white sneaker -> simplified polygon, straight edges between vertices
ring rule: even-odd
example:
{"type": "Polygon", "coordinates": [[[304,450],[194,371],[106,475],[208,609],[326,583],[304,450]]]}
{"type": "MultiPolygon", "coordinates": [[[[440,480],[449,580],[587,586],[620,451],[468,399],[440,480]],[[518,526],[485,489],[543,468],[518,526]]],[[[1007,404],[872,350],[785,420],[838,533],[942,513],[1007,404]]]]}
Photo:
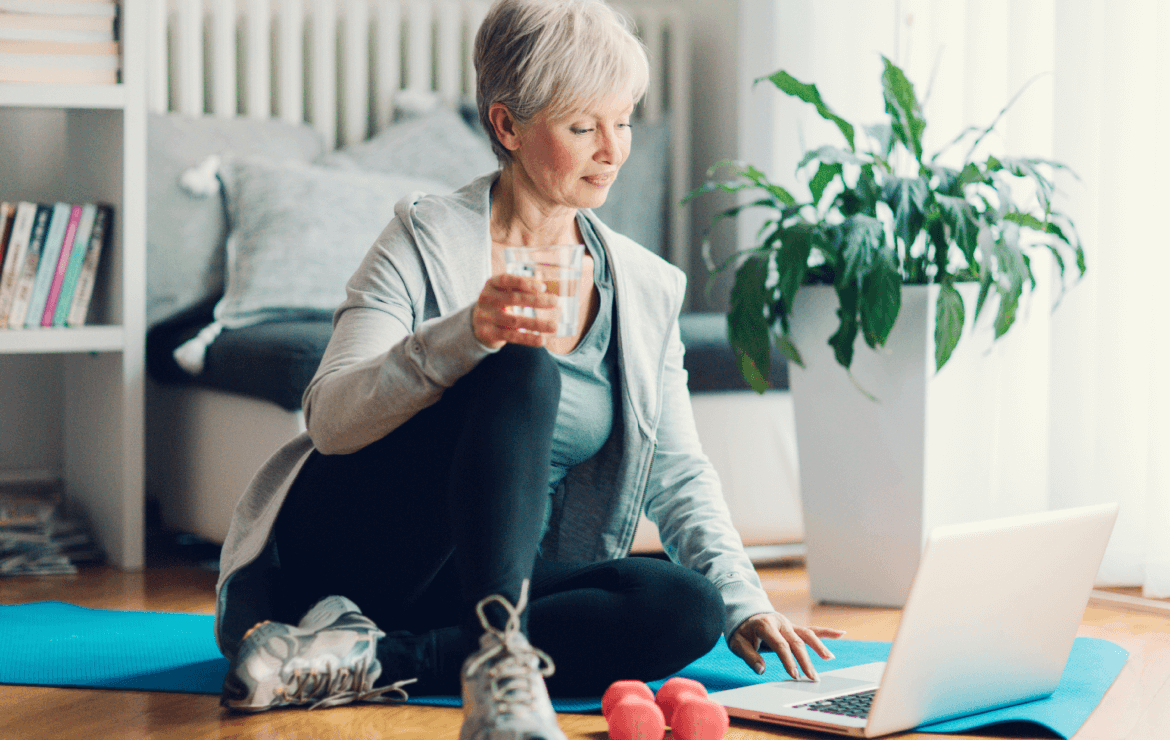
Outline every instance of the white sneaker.
{"type": "Polygon", "coordinates": [[[549,656],[531,645],[520,630],[520,616],[526,605],[529,582],[524,580],[519,601],[514,607],[501,595],[489,595],[475,606],[485,633],[480,640],[481,648],[464,662],[461,675],[464,718],[460,733],[460,740],[568,740],[559,726],[543,679],[553,674],[555,668],[549,656]],[[509,614],[504,630],[497,629],[490,624],[484,612],[485,606],[493,601],[501,605],[509,614]]]}
{"type": "Polygon", "coordinates": [[[383,694],[395,692],[404,700],[408,698],[402,687],[417,680],[409,679],[376,689],[372,686],[381,674],[381,666],[375,655],[376,641],[385,634],[350,601],[344,597],[332,596],[318,602],[302,619],[298,626],[269,621],[258,624],[246,634],[225,679],[221,701],[223,706],[242,711],[257,712],[279,707],[309,704],[310,709],[333,706],[359,701],[392,701],[383,694]]]}

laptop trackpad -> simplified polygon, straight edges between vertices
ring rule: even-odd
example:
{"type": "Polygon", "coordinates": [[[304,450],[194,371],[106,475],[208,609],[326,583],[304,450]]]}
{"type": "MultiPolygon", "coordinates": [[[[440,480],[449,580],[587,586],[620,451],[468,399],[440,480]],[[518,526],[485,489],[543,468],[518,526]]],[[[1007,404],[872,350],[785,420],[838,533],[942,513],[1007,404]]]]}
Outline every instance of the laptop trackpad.
{"type": "Polygon", "coordinates": [[[825,675],[817,682],[805,680],[797,681],[789,680],[763,685],[777,692],[773,696],[773,701],[779,704],[785,704],[809,701],[822,696],[826,697],[855,692],[874,687],[874,682],[839,676],[825,675]]]}

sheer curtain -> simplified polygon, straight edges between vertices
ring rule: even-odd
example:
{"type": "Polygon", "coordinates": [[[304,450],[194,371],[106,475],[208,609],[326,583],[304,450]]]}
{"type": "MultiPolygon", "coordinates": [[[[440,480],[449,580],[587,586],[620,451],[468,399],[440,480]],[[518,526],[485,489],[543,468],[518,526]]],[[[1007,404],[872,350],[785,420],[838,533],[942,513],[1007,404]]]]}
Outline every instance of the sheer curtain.
{"type": "MultiPolygon", "coordinates": [[[[988,141],[990,151],[1049,157],[1067,163],[1080,178],[1061,177],[1062,208],[1073,217],[1086,248],[1088,268],[1085,278],[1068,292],[1052,316],[1049,438],[1035,447],[1049,458],[1048,505],[1053,508],[1116,500],[1122,509],[1098,579],[1102,585],[1141,585],[1147,597],[1170,597],[1170,320],[1170,208],[1170,4],[1155,0],[773,0],[776,46],[767,72],[783,67],[801,79],[817,83],[823,95],[848,121],[869,122],[881,117],[879,51],[902,65],[926,101],[927,149],[938,149],[966,125],[989,123],[1013,94],[1032,81],[988,141]]],[[[774,92],[773,137],[766,160],[778,177],[789,178],[804,144],[835,140],[829,125],[774,92]]],[[[753,159],[751,142],[741,142],[744,159],[753,159]]],[[[758,1],[741,0],[741,13],[758,1]]]]}
{"type": "Polygon", "coordinates": [[[1118,500],[1122,509],[1099,576],[1102,583],[1143,586],[1145,596],[1170,598],[1170,369],[1166,325],[1170,271],[1170,236],[1163,225],[1167,212],[1170,118],[1170,9],[1160,0],[1060,0],[1054,9],[1055,51],[1054,156],[1074,167],[1082,181],[1062,183],[1088,251],[1089,271],[1053,317],[1053,345],[1050,501],[1055,506],[1118,500]]]}

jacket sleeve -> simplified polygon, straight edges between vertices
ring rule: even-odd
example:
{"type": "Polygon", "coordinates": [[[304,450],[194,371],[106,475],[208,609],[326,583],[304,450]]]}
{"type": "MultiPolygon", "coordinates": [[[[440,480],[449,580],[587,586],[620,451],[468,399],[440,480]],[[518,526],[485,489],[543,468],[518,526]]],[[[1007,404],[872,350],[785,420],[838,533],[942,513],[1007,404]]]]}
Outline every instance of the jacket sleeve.
{"type": "Polygon", "coordinates": [[[671,559],[704,575],[720,590],[726,609],[724,632],[729,637],[743,621],[754,614],[774,611],[751,562],[744,551],[742,541],[731,520],[717,473],[701,450],[691,406],[683,360],[684,350],[676,319],[670,329],[662,385],[662,409],[657,431],[657,443],[644,508],[647,517],[658,526],[663,546],[671,559]]]}
{"type": "Polygon", "coordinates": [[[443,316],[422,320],[427,304],[427,283],[424,264],[400,213],[381,234],[348,284],[346,300],[335,313],[333,333],[319,367],[302,398],[307,430],[317,450],[328,455],[352,453],[384,437],[422,409],[436,402],[442,393],[492,352],[474,337],[471,319],[472,305],[443,316]]]}

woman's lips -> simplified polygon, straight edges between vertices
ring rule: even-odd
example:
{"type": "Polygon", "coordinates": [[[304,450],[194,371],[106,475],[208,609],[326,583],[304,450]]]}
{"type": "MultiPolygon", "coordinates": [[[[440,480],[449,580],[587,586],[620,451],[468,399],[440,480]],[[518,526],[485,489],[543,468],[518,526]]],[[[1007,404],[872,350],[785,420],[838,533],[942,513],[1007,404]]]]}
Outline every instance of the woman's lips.
{"type": "Polygon", "coordinates": [[[592,185],[596,187],[603,187],[612,183],[616,176],[616,173],[607,173],[609,174],[604,174],[588,176],[583,178],[592,185]]]}

